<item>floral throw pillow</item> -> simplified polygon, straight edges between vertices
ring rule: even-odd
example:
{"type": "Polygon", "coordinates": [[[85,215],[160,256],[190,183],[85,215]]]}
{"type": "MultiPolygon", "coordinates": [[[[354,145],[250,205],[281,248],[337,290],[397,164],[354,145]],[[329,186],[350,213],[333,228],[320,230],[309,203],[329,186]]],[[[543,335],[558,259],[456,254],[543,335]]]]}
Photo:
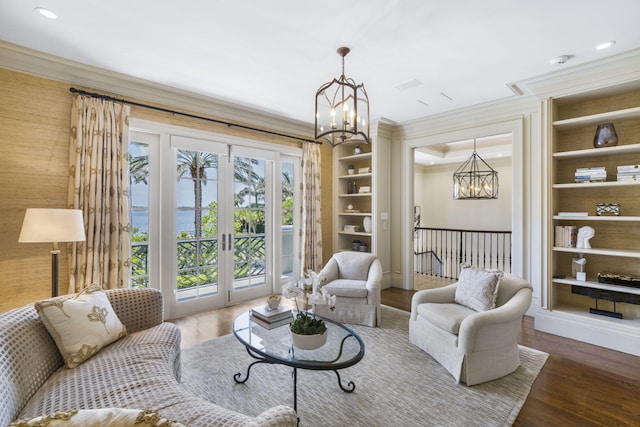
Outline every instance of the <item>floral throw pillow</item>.
{"type": "Polygon", "coordinates": [[[503,273],[499,271],[482,270],[470,267],[463,268],[460,274],[455,294],[455,302],[476,311],[485,311],[495,308],[498,286],[503,273]]]}
{"type": "Polygon", "coordinates": [[[67,300],[56,298],[36,302],[35,307],[42,321],[54,340],[68,368],[76,367],[94,355],[102,348],[126,335],[126,328],[119,320],[101,286],[95,283],[81,291],[75,298],[67,300]]]}

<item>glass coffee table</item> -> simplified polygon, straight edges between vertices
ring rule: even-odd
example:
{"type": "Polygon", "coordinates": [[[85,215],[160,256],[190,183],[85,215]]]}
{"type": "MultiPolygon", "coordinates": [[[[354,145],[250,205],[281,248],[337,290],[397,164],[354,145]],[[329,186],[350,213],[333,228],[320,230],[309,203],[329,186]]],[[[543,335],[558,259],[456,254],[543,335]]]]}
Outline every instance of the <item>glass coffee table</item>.
{"type": "Polygon", "coordinates": [[[338,371],[356,364],[364,357],[365,349],[364,343],[358,334],[340,323],[324,318],[328,331],[327,343],[316,350],[302,350],[293,346],[289,325],[285,325],[269,330],[253,322],[248,311],[239,315],[233,322],[233,332],[236,338],[245,346],[249,356],[256,360],[248,366],[244,378],[241,373],[234,374],[234,380],[238,383],[244,383],[249,379],[250,371],[254,365],[261,363],[286,365],[292,367],[294,408],[297,412],[297,369],[335,371],[339,387],[345,392],[349,393],[355,391],[355,384],[351,380],[344,386],[338,371]]]}

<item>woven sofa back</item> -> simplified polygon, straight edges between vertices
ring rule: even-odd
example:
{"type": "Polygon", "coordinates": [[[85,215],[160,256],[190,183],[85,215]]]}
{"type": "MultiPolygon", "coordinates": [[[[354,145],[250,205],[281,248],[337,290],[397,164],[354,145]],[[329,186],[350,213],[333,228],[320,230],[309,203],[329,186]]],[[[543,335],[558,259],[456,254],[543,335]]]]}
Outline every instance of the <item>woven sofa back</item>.
{"type": "MultiPolygon", "coordinates": [[[[31,304],[0,314],[0,426],[4,426],[12,422],[27,402],[52,374],[63,365],[63,359],[54,341],[39,317],[33,305],[31,304]]],[[[157,289],[124,289],[108,289],[105,292],[118,317],[130,333],[150,328],[163,322],[163,294],[157,289]]],[[[175,368],[177,379],[180,375],[180,364],[178,360],[175,368]]],[[[66,299],[74,297],[74,295],[64,295],[55,298],[66,299]]]]}
{"type": "Polygon", "coordinates": [[[56,370],[62,366],[63,361],[55,343],[41,321],[32,304],[0,314],[0,425],[4,426],[12,422],[28,400],[56,370]]]}

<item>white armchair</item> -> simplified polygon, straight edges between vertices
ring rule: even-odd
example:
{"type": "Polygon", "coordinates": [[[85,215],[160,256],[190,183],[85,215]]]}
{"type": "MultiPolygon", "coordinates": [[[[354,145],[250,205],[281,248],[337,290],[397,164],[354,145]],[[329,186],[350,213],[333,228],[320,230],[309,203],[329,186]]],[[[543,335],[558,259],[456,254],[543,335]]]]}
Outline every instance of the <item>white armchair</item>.
{"type": "Polygon", "coordinates": [[[333,312],[325,305],[319,305],[315,306],[315,312],[321,316],[347,324],[359,324],[369,326],[380,326],[380,310],[381,292],[380,285],[382,274],[381,264],[375,256],[369,253],[355,252],[341,252],[333,255],[321,272],[325,280],[321,286],[325,287],[329,293],[336,296],[336,305],[333,312]]]}
{"type": "Polygon", "coordinates": [[[510,274],[504,274],[498,285],[495,308],[484,311],[477,311],[456,303],[455,298],[458,282],[442,288],[419,291],[413,296],[409,330],[409,341],[429,354],[454,376],[456,381],[465,383],[470,386],[500,378],[516,370],[520,363],[517,338],[521,328],[522,317],[530,306],[532,298],[532,287],[526,280],[510,274]]]}

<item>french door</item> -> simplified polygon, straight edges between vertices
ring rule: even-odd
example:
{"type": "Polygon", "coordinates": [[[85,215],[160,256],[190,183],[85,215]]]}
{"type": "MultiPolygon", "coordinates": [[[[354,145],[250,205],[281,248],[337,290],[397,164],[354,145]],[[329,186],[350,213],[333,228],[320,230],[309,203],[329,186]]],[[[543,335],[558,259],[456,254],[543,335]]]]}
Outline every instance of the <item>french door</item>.
{"type": "Polygon", "coordinates": [[[265,295],[272,292],[272,252],[266,249],[272,247],[273,213],[267,206],[274,206],[273,182],[274,154],[266,151],[179,136],[171,136],[171,158],[175,160],[175,201],[165,200],[166,210],[170,204],[176,231],[170,235],[176,237],[171,246],[175,253],[167,251],[166,258],[170,257],[175,270],[174,311],[177,316],[265,295]]]}
{"type": "MultiPolygon", "coordinates": [[[[159,286],[164,293],[168,317],[178,317],[278,292],[284,277],[293,277],[297,242],[294,215],[297,203],[294,188],[298,172],[298,158],[274,151],[257,149],[217,138],[212,140],[187,136],[159,135],[156,143],[131,142],[131,165],[136,164],[136,155],[144,158],[139,163],[148,164],[146,171],[130,169],[132,188],[132,217],[136,241],[132,242],[132,251],[139,253],[146,248],[146,264],[140,262],[141,257],[133,257],[132,284],[136,286],[159,286]],[[148,194],[148,201],[140,196],[145,190],[148,194]]],[[[132,132],[132,140],[145,141],[144,135],[132,132]]]]}

